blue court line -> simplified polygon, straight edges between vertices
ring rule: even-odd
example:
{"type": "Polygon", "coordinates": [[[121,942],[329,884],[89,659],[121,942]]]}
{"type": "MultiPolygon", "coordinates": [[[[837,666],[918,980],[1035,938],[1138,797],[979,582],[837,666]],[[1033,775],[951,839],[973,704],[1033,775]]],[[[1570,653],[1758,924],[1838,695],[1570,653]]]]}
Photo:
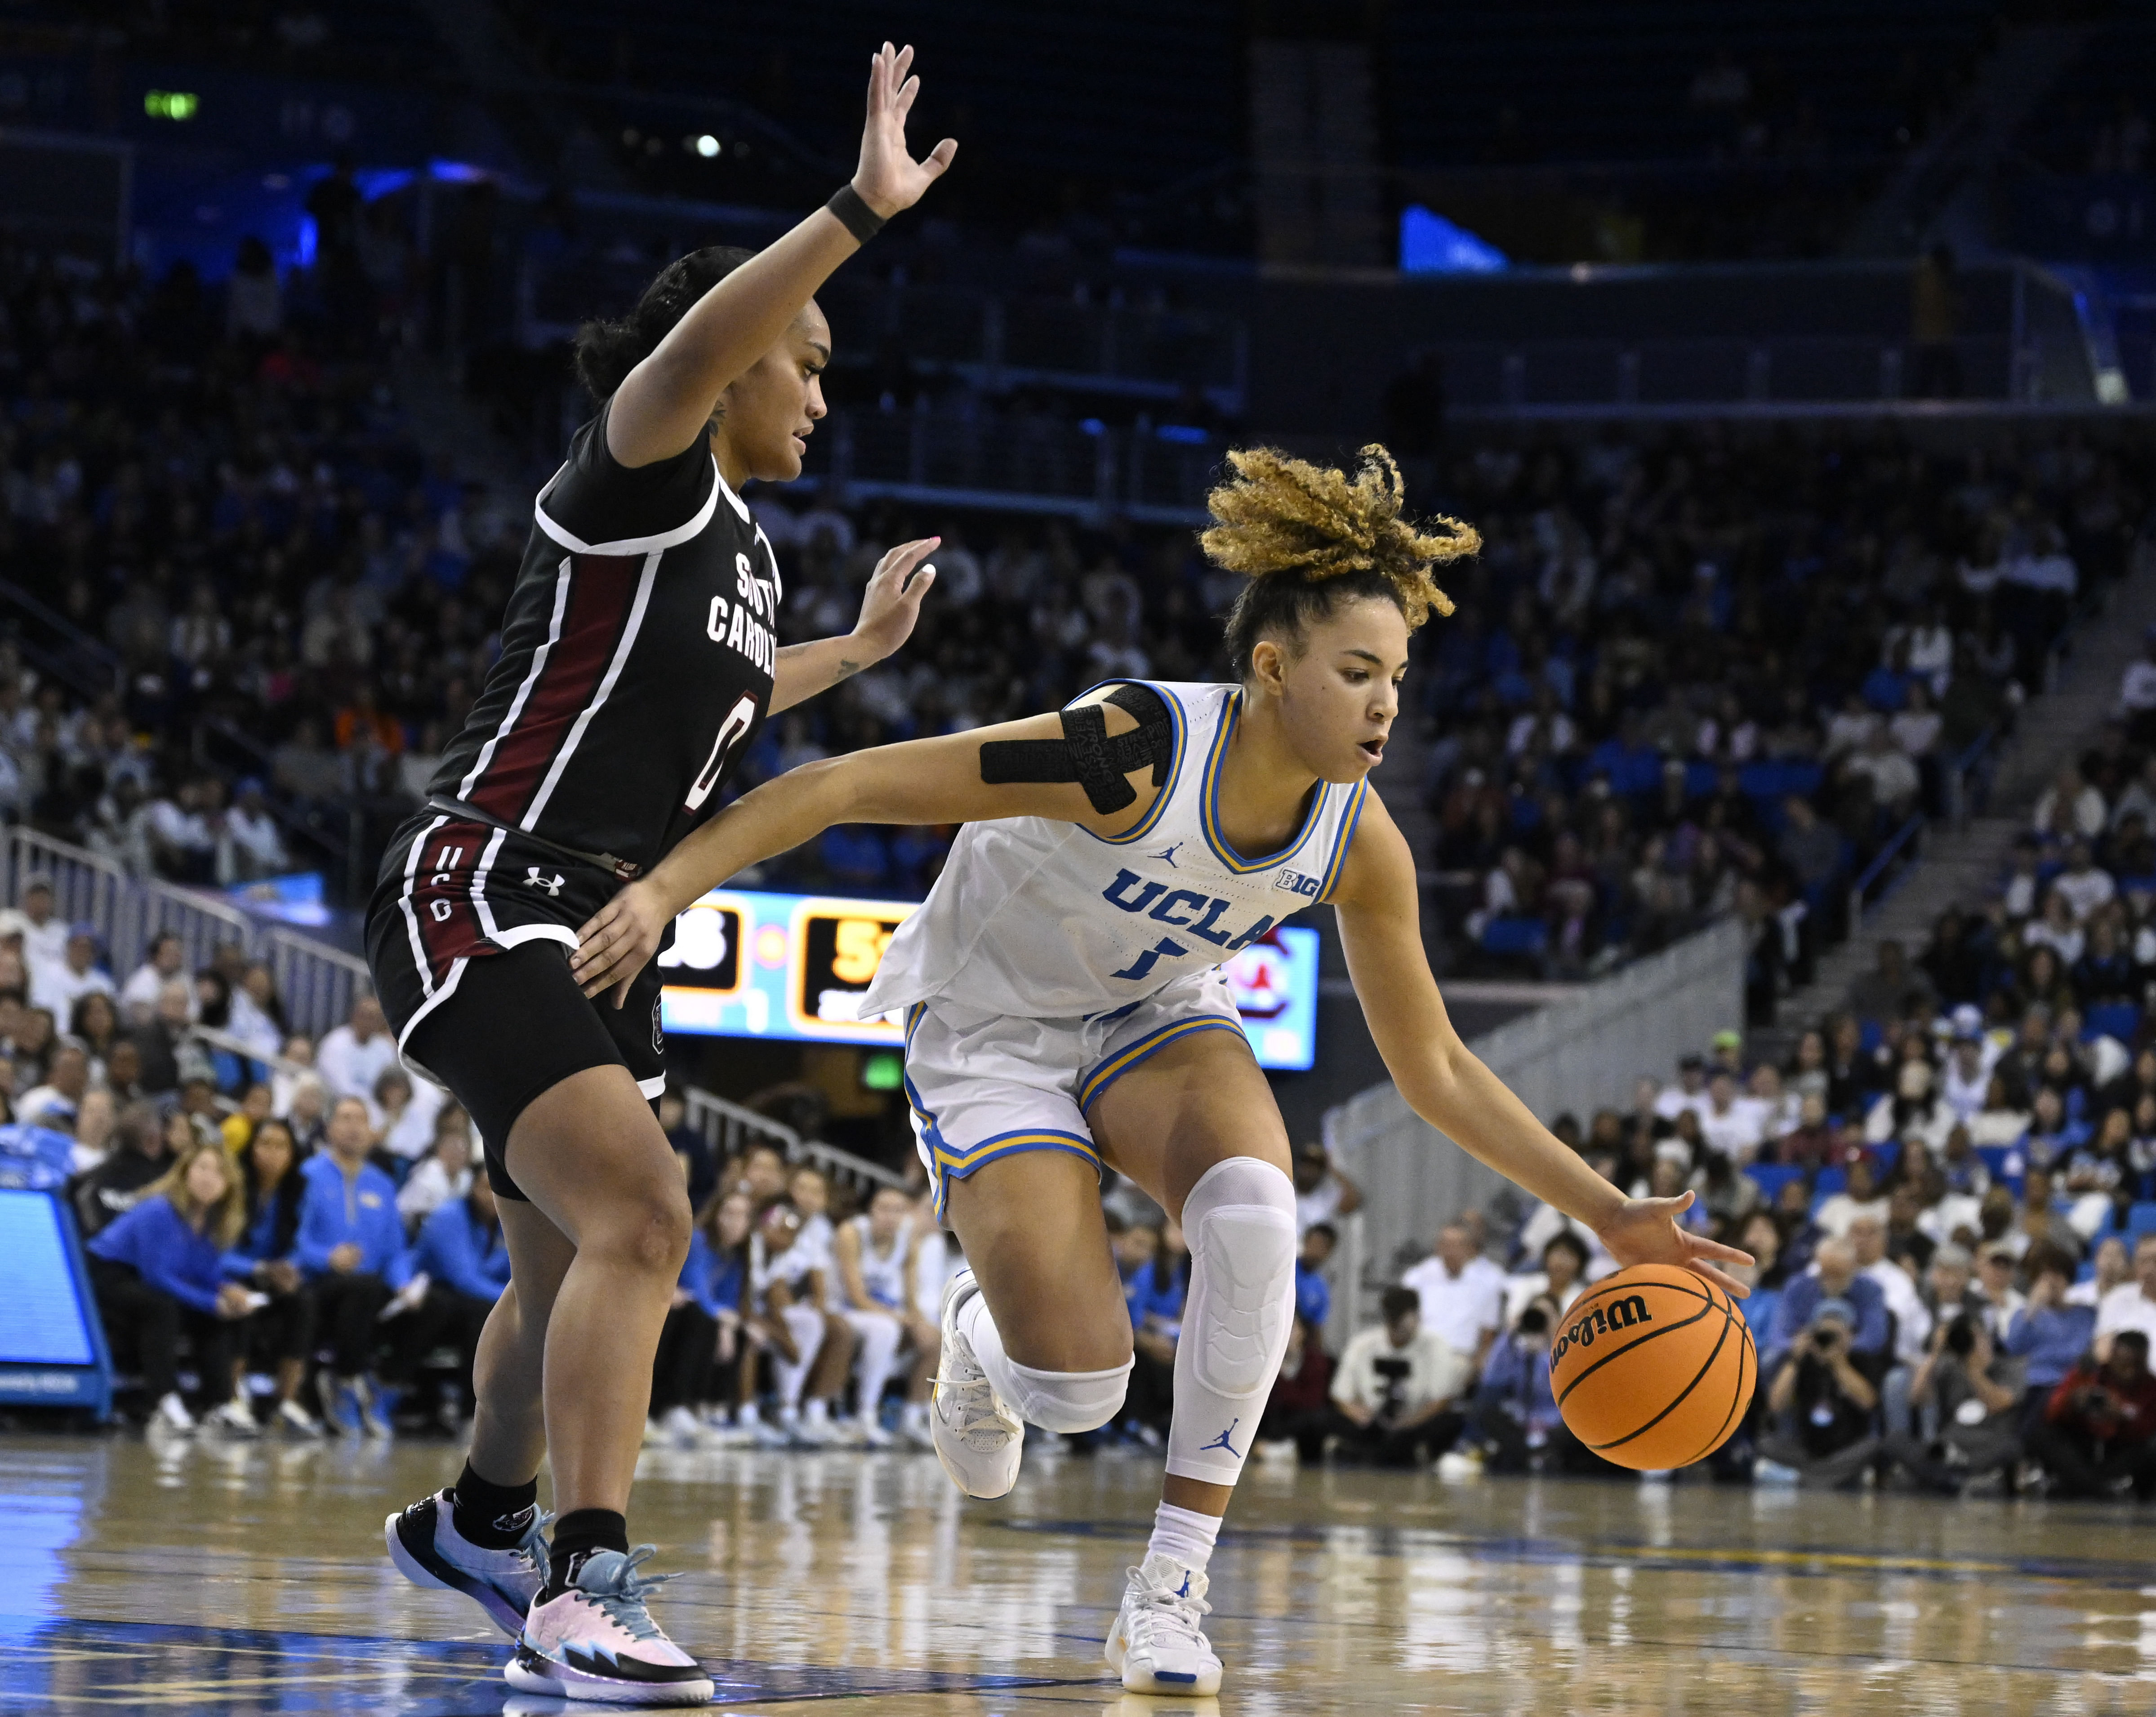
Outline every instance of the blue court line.
{"type": "MultiPolygon", "coordinates": [[[[2156,1584],[2156,1563],[2061,1556],[1997,1557],[1914,1555],[1833,1545],[1805,1545],[1769,1549],[1661,1545],[1621,1540],[1578,1540],[1467,1533],[1442,1529],[1369,1525],[1344,1520],[1331,1525],[1230,1528],[1219,1535],[1222,1548],[1287,1543],[1340,1545],[1342,1535],[1354,1535],[1358,1552],[1397,1558],[1424,1551],[1445,1551],[1497,1562],[1834,1578],[1884,1575],[1950,1581],[2016,1577],[2035,1581],[2065,1581],[2132,1590],[2156,1584]]],[[[991,1523],[1005,1530],[1047,1535],[1143,1540],[1151,1528],[1143,1523],[1006,1520],[991,1523]]]]}
{"type": "MultiPolygon", "coordinates": [[[[0,1713],[99,1713],[131,1707],[203,1714],[203,1717],[327,1717],[327,1714],[408,1712],[431,1717],[498,1717],[508,1691],[500,1675],[508,1643],[440,1642],[396,1638],[54,1617],[0,1617],[0,1713]],[[179,1687],[200,1688],[199,1696],[181,1703],[172,1696],[179,1687]]],[[[1091,1684],[1101,1679],[771,1664],[731,1658],[701,1659],[716,1684],[716,1702],[772,1704],[899,1694],[988,1693],[1091,1684]]]]}

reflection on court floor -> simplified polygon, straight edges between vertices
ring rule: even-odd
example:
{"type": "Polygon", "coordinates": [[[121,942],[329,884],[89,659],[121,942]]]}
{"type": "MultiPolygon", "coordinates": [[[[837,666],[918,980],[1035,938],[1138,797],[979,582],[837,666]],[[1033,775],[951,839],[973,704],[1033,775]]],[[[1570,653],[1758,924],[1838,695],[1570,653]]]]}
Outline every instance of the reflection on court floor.
{"type": "MultiPolygon", "coordinates": [[[[1492,1482],[1450,1489],[1425,1476],[1253,1469],[1214,1566],[1213,1631],[1231,1674],[1218,1704],[1126,1699],[1100,1661],[1098,1643],[1149,1519],[1158,1468],[1143,1458],[1038,1458],[1002,1504],[962,1504],[932,1459],[897,1455],[664,1453],[646,1457],[631,1527],[662,1544],[662,1617],[711,1668],[724,1712],[824,1709],[871,1717],[1024,1717],[1022,1714],[1280,1717],[1351,1712],[1690,1713],[2145,1713],[2156,1709],[2156,1525],[2128,1509],[1626,1484],[1492,1482]]],[[[447,1446],[147,1444],[138,1438],[0,1440],[0,1713],[419,1714],[437,1717],[567,1709],[509,1694],[498,1676],[507,1643],[462,1601],[405,1586],[380,1554],[382,1516],[454,1469],[447,1446]]]]}

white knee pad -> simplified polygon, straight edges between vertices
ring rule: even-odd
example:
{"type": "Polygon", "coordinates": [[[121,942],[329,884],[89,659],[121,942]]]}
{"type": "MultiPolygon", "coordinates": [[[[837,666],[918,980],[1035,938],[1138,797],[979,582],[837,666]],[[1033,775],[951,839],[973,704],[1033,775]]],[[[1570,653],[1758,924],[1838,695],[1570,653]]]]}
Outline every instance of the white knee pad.
{"type": "Polygon", "coordinates": [[[996,1381],[997,1394],[1026,1422],[1052,1432],[1074,1433],[1092,1430],[1111,1421],[1123,1403],[1132,1361],[1110,1370],[1079,1373],[1044,1371],[1006,1361],[1007,1376],[996,1381]]]}
{"type": "Polygon", "coordinates": [[[1288,1343],[1292,1325],[1296,1230],[1293,1186],[1285,1171],[1254,1158],[1236,1156],[1217,1164],[1202,1176],[1186,1200],[1182,1219],[1192,1257],[1190,1287],[1177,1347],[1174,1410],[1168,1441],[1168,1472],[1204,1482],[1232,1485],[1237,1479],[1288,1343]]]}

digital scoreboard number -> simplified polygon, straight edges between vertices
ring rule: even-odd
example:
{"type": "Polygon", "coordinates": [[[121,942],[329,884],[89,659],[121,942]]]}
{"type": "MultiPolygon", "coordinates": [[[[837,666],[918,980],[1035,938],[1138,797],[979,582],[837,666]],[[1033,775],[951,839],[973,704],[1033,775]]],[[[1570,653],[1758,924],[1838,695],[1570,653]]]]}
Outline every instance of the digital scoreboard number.
{"type": "Polygon", "coordinates": [[[738,993],[742,980],[745,915],[738,907],[706,900],[692,905],[675,920],[674,941],[657,956],[665,987],[683,987],[722,994],[738,993]]]}
{"type": "Polygon", "coordinates": [[[811,900],[797,910],[794,922],[796,951],[788,988],[789,1011],[798,1027],[805,1030],[818,1028],[858,1033],[867,1028],[880,1038],[889,1031],[877,1020],[861,1020],[859,1005],[906,913],[871,911],[860,904],[811,900]]]}

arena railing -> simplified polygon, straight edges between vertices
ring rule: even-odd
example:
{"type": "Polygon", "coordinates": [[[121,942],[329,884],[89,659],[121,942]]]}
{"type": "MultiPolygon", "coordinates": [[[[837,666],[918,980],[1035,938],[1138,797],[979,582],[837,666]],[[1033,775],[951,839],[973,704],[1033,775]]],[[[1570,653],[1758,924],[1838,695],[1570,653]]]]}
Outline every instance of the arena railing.
{"type": "Polygon", "coordinates": [[[756,1143],[777,1145],[789,1162],[815,1166],[830,1180],[866,1197],[882,1187],[904,1189],[902,1176],[842,1149],[820,1141],[804,1140],[795,1129],[694,1085],[677,1087],[686,1105],[689,1123],[706,1137],[722,1158],[733,1156],[756,1143]]]}
{"type": "Polygon", "coordinates": [[[235,943],[251,953],[254,940],[254,921],[236,907],[172,884],[133,877],[116,860],[18,824],[8,828],[9,900],[19,901],[23,888],[38,876],[52,884],[57,915],[65,921],[90,923],[103,942],[116,976],[133,969],[155,937],[168,930],[180,935],[189,971],[210,963],[220,946],[235,943]]]}
{"type": "Polygon", "coordinates": [[[100,938],[116,978],[122,978],[141,962],[155,936],[169,930],[180,935],[188,971],[211,963],[221,948],[237,945],[245,957],[270,964],[292,1030],[316,1037],[348,1018],[353,1002],[370,986],[366,963],[357,956],[280,926],[264,926],[242,910],[197,890],[131,874],[116,860],[17,824],[8,830],[8,900],[17,903],[29,880],[42,877],[54,886],[56,915],[66,922],[89,922],[100,938]]]}

